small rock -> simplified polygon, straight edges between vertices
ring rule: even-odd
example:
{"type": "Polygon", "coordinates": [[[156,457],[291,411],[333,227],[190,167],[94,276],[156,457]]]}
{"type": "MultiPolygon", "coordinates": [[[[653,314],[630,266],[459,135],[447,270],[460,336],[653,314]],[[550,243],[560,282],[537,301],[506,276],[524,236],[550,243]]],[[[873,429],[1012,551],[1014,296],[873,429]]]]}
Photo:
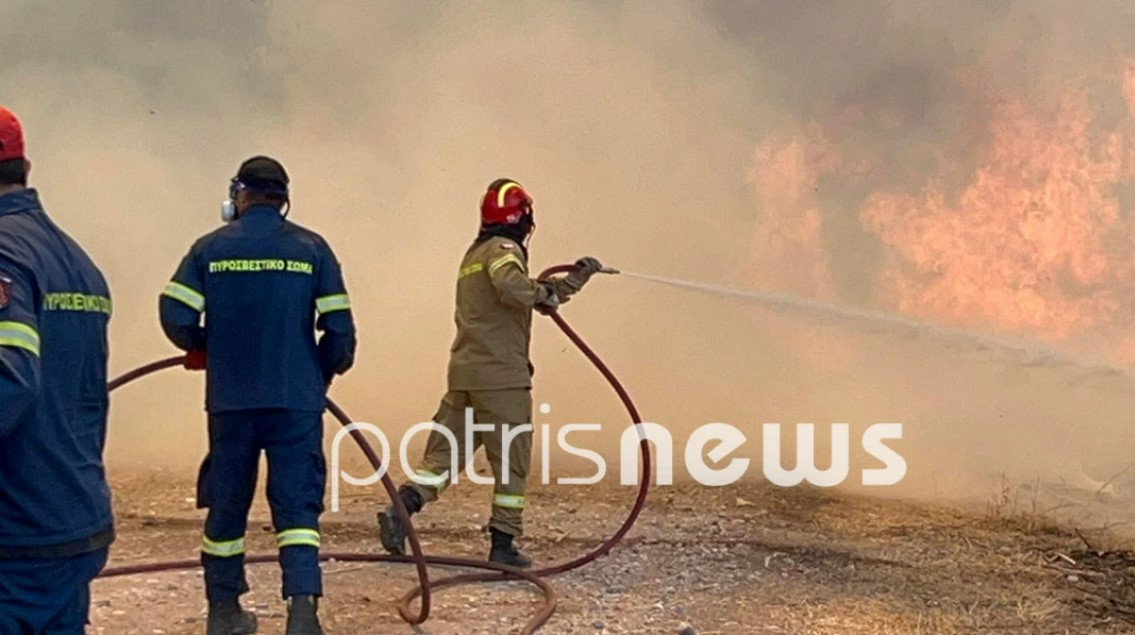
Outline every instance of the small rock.
{"type": "Polygon", "coordinates": [[[597,620],[592,623],[592,627],[598,630],[602,630],[606,628],[606,624],[601,620],[597,620]]]}
{"type": "Polygon", "coordinates": [[[683,623],[679,625],[678,635],[698,635],[697,631],[690,625],[686,623],[683,623]]]}
{"type": "Polygon", "coordinates": [[[1074,583],[1079,581],[1079,576],[1075,575],[1070,575],[1066,578],[1068,582],[1072,582],[1074,583]]]}

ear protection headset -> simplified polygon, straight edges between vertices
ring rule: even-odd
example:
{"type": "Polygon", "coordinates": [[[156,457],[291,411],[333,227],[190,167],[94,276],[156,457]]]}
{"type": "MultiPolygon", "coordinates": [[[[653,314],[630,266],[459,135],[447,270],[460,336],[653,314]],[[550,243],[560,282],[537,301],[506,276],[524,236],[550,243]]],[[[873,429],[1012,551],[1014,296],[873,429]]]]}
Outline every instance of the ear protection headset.
{"type": "Polygon", "coordinates": [[[286,187],[282,187],[276,182],[258,182],[254,186],[245,183],[234,177],[230,183],[228,198],[222,203],[221,216],[223,222],[228,223],[234,220],[238,217],[235,201],[239,193],[244,190],[281,195],[285,198],[281,213],[282,217],[286,218],[290,209],[289,193],[286,187]]]}

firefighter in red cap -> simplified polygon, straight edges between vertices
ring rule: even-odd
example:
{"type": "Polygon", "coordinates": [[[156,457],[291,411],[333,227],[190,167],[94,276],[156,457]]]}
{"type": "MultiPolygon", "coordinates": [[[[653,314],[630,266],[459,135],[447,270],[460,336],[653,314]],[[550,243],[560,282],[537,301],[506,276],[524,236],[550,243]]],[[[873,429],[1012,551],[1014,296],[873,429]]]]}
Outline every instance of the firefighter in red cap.
{"type": "Polygon", "coordinates": [[[112,306],[107,283],[92,259],[45,212],[36,189],[26,186],[31,164],[25,159],[23,134],[16,116],[0,106],[0,635],[73,635],[85,633],[90,603],[89,584],[105,566],[114,536],[114,521],[103,459],[108,409],[107,372],[107,331],[112,306]]]}
{"type": "MultiPolygon", "coordinates": [[[[426,503],[436,500],[455,475],[450,471],[463,469],[477,448],[483,446],[494,474],[494,495],[489,526],[491,537],[489,561],[525,569],[532,562],[515,547],[513,538],[523,535],[523,512],[526,503],[525,492],[532,451],[532,367],[529,356],[533,309],[547,314],[582,289],[590,277],[604,268],[595,258],[581,258],[567,277],[545,282],[528,277],[528,242],[534,229],[532,198],[517,181],[502,178],[491,183],[481,202],[481,225],[479,235],[468,249],[457,273],[455,322],[457,328],[448,370],[448,389],[433,420],[449,433],[431,430],[424,457],[415,477],[400,487],[400,498],[411,515],[421,510],[426,503]],[[469,421],[492,429],[466,436],[469,421]],[[457,447],[451,447],[450,434],[457,447]]],[[[381,542],[388,553],[405,553],[405,528],[390,506],[378,514],[381,542]]]]}

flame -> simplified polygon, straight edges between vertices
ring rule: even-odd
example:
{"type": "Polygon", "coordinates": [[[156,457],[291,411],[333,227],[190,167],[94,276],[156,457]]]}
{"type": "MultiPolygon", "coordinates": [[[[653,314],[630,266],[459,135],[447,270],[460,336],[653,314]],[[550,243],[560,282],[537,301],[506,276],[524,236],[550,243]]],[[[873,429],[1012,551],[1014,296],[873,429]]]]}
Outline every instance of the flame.
{"type": "MultiPolygon", "coordinates": [[[[1135,119],[1135,58],[1126,62],[1124,74],[1124,93],[1128,106],[1129,114],[1132,119],[1135,119]]],[[[1130,166],[1135,171],[1135,163],[1130,166]]]]}
{"type": "MultiPolygon", "coordinates": [[[[889,309],[937,323],[1017,332],[1056,342],[1095,343],[1099,350],[1135,362],[1135,321],[1135,295],[1130,290],[1135,272],[1135,197],[1123,198],[1124,187],[1135,194],[1135,58],[1128,59],[1108,79],[1117,101],[1109,112],[1087,82],[1067,86],[1065,92],[1040,106],[1021,95],[969,83],[988,112],[986,132],[969,152],[971,171],[957,179],[958,162],[941,156],[937,172],[913,185],[876,187],[851,203],[864,230],[875,236],[882,246],[882,263],[876,273],[876,300],[889,309]]],[[[759,247],[779,256],[785,249],[794,255],[778,264],[792,290],[801,290],[800,274],[806,271],[815,285],[810,291],[831,294],[831,259],[820,240],[827,212],[813,191],[822,178],[871,184],[865,173],[903,169],[904,155],[894,156],[894,149],[867,141],[831,143],[818,125],[811,124],[792,137],[771,140],[758,147],[752,178],[767,216],[758,234],[759,247]]],[[[844,117],[839,125],[862,125],[862,117],[844,117]]],[[[880,114],[875,120],[893,128],[901,125],[880,114]]],[[[912,141],[902,152],[919,152],[912,141]]]]}
{"type": "Polygon", "coordinates": [[[755,262],[761,285],[776,286],[785,291],[817,297],[831,297],[830,263],[822,241],[822,210],[814,194],[819,176],[832,169],[837,158],[817,135],[818,130],[814,127],[799,139],[778,139],[758,147],[754,154],[755,163],[763,168],[750,174],[750,183],[756,187],[764,216],[756,237],[755,262]]]}

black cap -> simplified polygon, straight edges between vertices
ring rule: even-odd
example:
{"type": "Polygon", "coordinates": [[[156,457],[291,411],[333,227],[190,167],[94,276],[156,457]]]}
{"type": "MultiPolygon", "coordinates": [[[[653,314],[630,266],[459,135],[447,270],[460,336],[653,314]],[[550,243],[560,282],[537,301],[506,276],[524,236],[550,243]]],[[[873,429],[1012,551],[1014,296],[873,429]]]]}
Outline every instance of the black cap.
{"type": "Polygon", "coordinates": [[[242,183],[251,188],[258,189],[281,189],[286,191],[290,182],[286,170],[278,161],[266,156],[256,156],[247,160],[240,166],[236,178],[242,183]]]}

